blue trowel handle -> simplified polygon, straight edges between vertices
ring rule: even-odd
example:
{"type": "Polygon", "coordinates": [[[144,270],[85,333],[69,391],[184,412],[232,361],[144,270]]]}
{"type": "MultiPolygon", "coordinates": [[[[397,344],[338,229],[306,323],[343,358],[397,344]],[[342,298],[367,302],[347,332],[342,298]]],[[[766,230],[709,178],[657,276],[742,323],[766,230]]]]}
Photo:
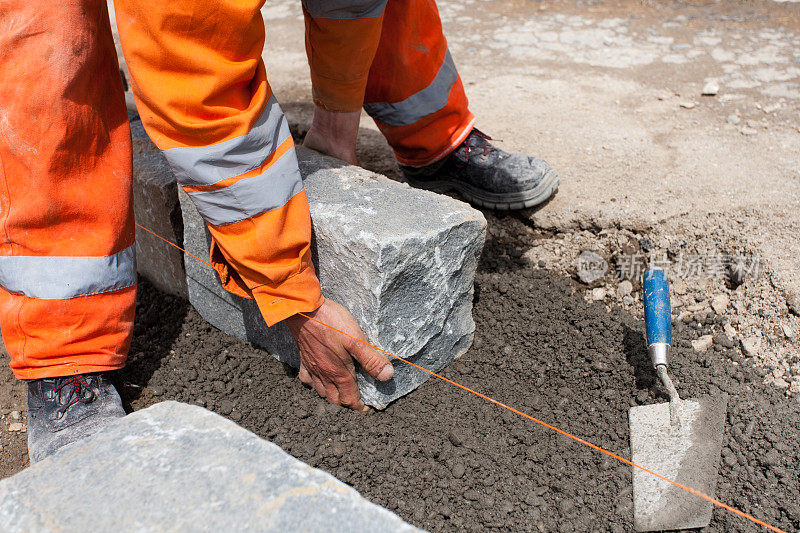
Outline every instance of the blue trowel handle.
{"type": "Polygon", "coordinates": [[[654,367],[667,364],[667,352],[671,342],[671,310],[668,284],[665,272],[659,269],[649,269],[645,272],[643,284],[646,334],[647,342],[654,367]]]}

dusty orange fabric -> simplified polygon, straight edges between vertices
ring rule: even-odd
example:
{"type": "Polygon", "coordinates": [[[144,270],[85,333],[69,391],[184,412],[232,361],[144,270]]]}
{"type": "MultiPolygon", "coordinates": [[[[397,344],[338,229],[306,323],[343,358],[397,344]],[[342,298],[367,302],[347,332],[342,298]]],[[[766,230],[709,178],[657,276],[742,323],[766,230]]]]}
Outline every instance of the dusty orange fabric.
{"type": "MultiPolygon", "coordinates": [[[[399,102],[428,87],[438,73],[447,49],[447,43],[442,31],[441,20],[434,0],[388,0],[384,15],[384,22],[379,45],[371,67],[365,91],[365,103],[378,102],[399,102]]],[[[422,166],[435,162],[450,153],[470,132],[474,124],[474,117],[468,108],[468,102],[460,77],[453,86],[445,107],[408,126],[394,126],[375,121],[394,151],[399,163],[414,166],[422,166]]]]}
{"type": "Polygon", "coordinates": [[[9,22],[0,33],[0,103],[0,152],[3,186],[0,193],[3,227],[0,251],[3,255],[106,255],[128,247],[134,239],[131,197],[130,136],[121,80],[104,0],[67,1],[62,7],[48,9],[24,0],[5,0],[4,6],[15,22],[9,22]]]}
{"type": "MultiPolygon", "coordinates": [[[[133,90],[144,126],[156,145],[162,149],[209,146],[246,135],[260,116],[272,92],[268,84],[261,55],[264,39],[264,25],[260,12],[262,1],[218,0],[174,0],[154,3],[135,0],[116,0],[116,10],[121,42],[131,74],[133,90]]],[[[266,322],[271,325],[298,312],[315,310],[322,302],[321,290],[311,260],[309,241],[311,232],[310,217],[305,193],[300,193],[280,208],[232,224],[209,226],[213,239],[211,259],[226,289],[241,296],[255,298],[266,322]]],[[[220,190],[263,172],[293,145],[289,138],[258,169],[209,185],[184,187],[187,192],[220,190]]]]}
{"type": "Polygon", "coordinates": [[[265,27],[259,10],[264,0],[177,0],[150,2],[138,0],[116,0],[115,7],[119,36],[131,77],[131,83],[139,113],[151,139],[161,150],[183,146],[206,146],[246,134],[258,118],[267,100],[272,94],[261,57],[265,36],[265,27]]]}
{"type": "Polygon", "coordinates": [[[446,106],[410,125],[404,126],[391,126],[376,120],[376,124],[394,150],[396,158],[400,164],[418,167],[428,165],[445,157],[466,138],[474,126],[475,118],[468,110],[468,104],[460,77],[453,86],[446,106]]]}
{"type": "MultiPolygon", "coordinates": [[[[109,256],[130,246],[134,240],[132,208],[130,138],[121,80],[104,0],[84,0],[43,4],[26,0],[5,0],[0,8],[0,38],[0,256],[109,256]]],[[[0,289],[0,325],[15,374],[21,378],[37,378],[94,370],[119,368],[124,362],[132,329],[135,292],[134,286],[121,291],[62,300],[35,299],[0,289]]]]}
{"type": "MultiPolygon", "coordinates": [[[[443,63],[447,48],[435,0],[389,0],[381,17],[346,20],[314,18],[305,9],[306,31],[306,48],[310,66],[314,103],[330,111],[356,111],[365,103],[378,102],[394,103],[402,101],[423,90],[431,84],[443,63]]],[[[452,151],[471,132],[474,122],[460,77],[453,87],[444,107],[412,124],[397,126],[376,122],[392,147],[399,162],[410,166],[424,166],[440,159],[452,151]]]]}
{"type": "MultiPolygon", "coordinates": [[[[2,8],[13,16],[0,38],[0,100],[4,105],[0,119],[0,208],[2,212],[0,256],[108,256],[127,248],[133,243],[129,131],[104,0],[75,0],[42,8],[37,3],[8,0],[2,8]]],[[[272,94],[261,58],[265,28],[260,15],[261,0],[172,0],[168,2],[116,1],[117,20],[140,114],[150,136],[160,148],[206,147],[248,135],[272,94]]],[[[433,0],[390,0],[383,16],[359,20],[308,19],[308,47],[317,103],[331,110],[351,111],[368,101],[393,102],[426,87],[436,75],[446,46],[433,0]]],[[[117,368],[123,364],[131,334],[135,287],[61,300],[36,299],[0,290],[0,321],[16,374],[30,378],[117,368]]],[[[312,310],[323,301],[310,258],[310,221],[305,193],[299,193],[282,206],[238,222],[210,227],[214,239],[212,259],[228,289],[255,299],[270,325],[297,312],[312,310]]],[[[465,136],[473,120],[460,81],[453,85],[445,107],[407,126],[380,125],[402,162],[418,165],[442,156],[465,136]]],[[[258,169],[213,184],[207,190],[221,190],[258,174],[258,169]]]]}
{"type": "Polygon", "coordinates": [[[16,377],[22,379],[33,379],[62,376],[73,374],[114,370],[124,366],[131,339],[134,315],[135,286],[114,292],[62,300],[43,300],[12,294],[0,287],[0,303],[3,337],[7,351],[12,356],[11,367],[16,377]]]}
{"type": "Polygon", "coordinates": [[[372,64],[366,89],[366,102],[378,101],[395,102],[403,100],[427,87],[436,75],[444,59],[447,47],[435,1],[431,0],[389,0],[386,7],[379,45],[372,64]]]}
{"type": "Polygon", "coordinates": [[[282,208],[273,210],[247,220],[223,226],[208,226],[214,241],[211,256],[211,263],[218,272],[226,289],[235,294],[255,299],[268,325],[272,325],[298,312],[307,312],[317,309],[323,302],[322,294],[311,261],[310,245],[311,231],[310,225],[306,223],[308,204],[306,195],[304,191],[295,196],[282,208]]]}
{"type": "Polygon", "coordinates": [[[380,38],[383,16],[360,19],[350,19],[342,20],[322,18],[314,18],[304,9],[306,32],[306,48],[311,74],[313,100],[315,104],[329,111],[340,112],[350,112],[360,110],[364,101],[364,92],[369,72],[380,38]]]}

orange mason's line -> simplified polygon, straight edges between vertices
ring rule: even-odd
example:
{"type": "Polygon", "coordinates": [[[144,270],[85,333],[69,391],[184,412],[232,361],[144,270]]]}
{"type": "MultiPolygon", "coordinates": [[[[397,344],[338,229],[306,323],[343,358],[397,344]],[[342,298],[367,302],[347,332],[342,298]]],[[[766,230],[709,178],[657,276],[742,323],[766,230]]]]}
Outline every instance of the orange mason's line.
{"type": "MultiPolygon", "coordinates": [[[[601,447],[545,422],[459,383],[402,358],[388,351],[366,342],[310,316],[300,311],[300,315],[360,343],[379,351],[448,383],[501,407],[571,439],[609,456],[623,463],[648,473],[679,488],[695,495],[725,510],[747,519],[776,533],[787,533],[786,531],[771,525],[745,512],[724,503],[690,487],[686,486],[650,470],[601,447]]],[[[188,252],[179,246],[137,223],[136,226],[154,235],[165,242],[211,267],[209,263],[188,252]]]]}
{"type": "Polygon", "coordinates": [[[135,223],[136,226],[145,231],[153,235],[168,244],[176,248],[184,253],[201,262],[207,265],[213,269],[214,267],[208,262],[192,254],[176,244],[163,237],[159,235],[153,231],[143,226],[138,223],[135,223]]]}

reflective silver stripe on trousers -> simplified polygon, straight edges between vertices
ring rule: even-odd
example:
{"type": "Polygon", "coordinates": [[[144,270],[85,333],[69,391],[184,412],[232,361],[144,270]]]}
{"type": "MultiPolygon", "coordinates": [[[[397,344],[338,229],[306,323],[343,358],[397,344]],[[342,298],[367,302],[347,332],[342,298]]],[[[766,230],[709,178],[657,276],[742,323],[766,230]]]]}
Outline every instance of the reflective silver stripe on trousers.
{"type": "Polygon", "coordinates": [[[404,126],[412,124],[424,117],[429,115],[443,108],[446,104],[453,86],[459,77],[452,58],[448,49],[442,65],[433,81],[425,88],[402,101],[395,103],[373,103],[365,104],[364,108],[372,118],[388,125],[395,126],[404,126]]]}
{"type": "MultiPolygon", "coordinates": [[[[292,137],[286,119],[273,95],[248,134],[207,147],[184,147],[168,149],[163,151],[175,173],[180,185],[199,187],[213,185],[227,179],[242,175],[261,166],[264,162],[282,143],[292,137]]],[[[235,223],[283,206],[303,188],[295,150],[293,146],[259,175],[244,178],[228,186],[213,190],[188,192],[202,217],[210,224],[217,226],[235,223]]]]}
{"type": "Polygon", "coordinates": [[[342,20],[379,17],[383,12],[386,6],[387,0],[303,0],[303,5],[312,17],[317,18],[325,18],[342,20]]]}
{"type": "Polygon", "coordinates": [[[51,300],[60,300],[109,292],[133,286],[136,282],[135,244],[111,256],[72,257],[58,256],[0,256],[0,286],[13,293],[20,293],[28,297],[51,300]]]}
{"type": "Polygon", "coordinates": [[[259,167],[265,160],[290,134],[288,124],[278,103],[273,94],[267,102],[264,109],[248,134],[210,146],[194,147],[182,147],[166,149],[163,153],[173,170],[179,183],[183,186],[201,186],[215,184],[226,179],[241,175],[259,167]]]}
{"type": "Polygon", "coordinates": [[[197,191],[188,193],[201,215],[208,223],[218,226],[237,222],[283,206],[294,196],[304,190],[294,146],[288,150],[261,174],[243,179],[226,187],[210,191],[197,191]]]}

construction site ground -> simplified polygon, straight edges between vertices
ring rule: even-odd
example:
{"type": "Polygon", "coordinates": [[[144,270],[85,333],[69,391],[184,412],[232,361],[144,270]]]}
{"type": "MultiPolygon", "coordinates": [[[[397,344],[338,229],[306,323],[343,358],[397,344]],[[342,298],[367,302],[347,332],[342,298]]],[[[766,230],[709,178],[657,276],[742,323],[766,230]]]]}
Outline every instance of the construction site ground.
{"type": "MultiPolygon", "coordinates": [[[[800,316],[800,215],[800,3],[759,0],[738,2],[464,1],[439,1],[451,48],[480,127],[506,149],[540,155],[558,170],[563,180],[557,197],[540,209],[505,215],[485,211],[490,231],[476,282],[474,347],[445,371],[446,376],[625,456],[629,456],[627,409],[632,405],[667,401],[648,364],[642,333],[641,288],[629,259],[656,260],[670,268],[675,319],[671,373],[684,397],[726,392],[730,397],[717,497],[787,531],[800,528],[800,316]],[[605,260],[609,270],[592,281],[583,275],[577,258],[589,251],[605,260]],[[716,259],[740,258],[746,266],[732,281],[716,259]],[[719,86],[714,96],[701,96],[711,81],[719,86]]],[[[271,357],[208,326],[185,302],[159,293],[145,282],[140,285],[135,334],[129,365],[115,377],[128,408],[137,409],[168,398],[203,405],[272,440],[298,458],[325,469],[415,525],[431,530],[630,531],[632,526],[631,469],[434,378],[384,411],[363,415],[328,406],[271,357]]],[[[308,127],[312,111],[299,1],[279,0],[263,8],[267,29],[266,62],[271,83],[299,139],[308,127]]],[[[5,355],[0,361],[0,478],[26,467],[24,384],[13,379],[5,355]]],[[[389,147],[365,115],[358,154],[364,167],[400,179],[389,147]]],[[[756,531],[758,527],[718,509],[709,531],[756,531]]]]}

